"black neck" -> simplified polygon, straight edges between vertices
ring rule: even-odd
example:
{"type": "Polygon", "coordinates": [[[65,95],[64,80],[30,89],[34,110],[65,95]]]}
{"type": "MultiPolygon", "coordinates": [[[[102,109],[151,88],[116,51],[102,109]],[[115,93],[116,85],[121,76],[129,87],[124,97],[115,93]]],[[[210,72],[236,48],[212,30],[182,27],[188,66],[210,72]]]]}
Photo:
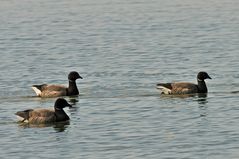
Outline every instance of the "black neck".
{"type": "Polygon", "coordinates": [[[198,80],[198,93],[207,93],[208,92],[206,84],[204,80],[198,80]]]}
{"type": "Polygon", "coordinates": [[[67,115],[63,109],[55,108],[55,113],[57,122],[58,121],[62,121],[69,120],[69,116],[67,115]]]}
{"type": "Polygon", "coordinates": [[[74,81],[69,81],[69,86],[67,90],[67,95],[69,96],[74,95],[78,95],[79,93],[78,89],[77,88],[76,82],[74,81]]]}

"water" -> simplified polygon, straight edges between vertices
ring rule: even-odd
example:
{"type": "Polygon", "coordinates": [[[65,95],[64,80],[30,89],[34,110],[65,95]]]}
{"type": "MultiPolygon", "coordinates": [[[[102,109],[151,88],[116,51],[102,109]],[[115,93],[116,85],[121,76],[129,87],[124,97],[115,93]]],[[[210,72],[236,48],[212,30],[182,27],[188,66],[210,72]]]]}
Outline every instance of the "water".
{"type": "Polygon", "coordinates": [[[158,158],[162,159],[181,158],[199,159],[204,158],[214,159],[239,158],[239,130],[238,126],[239,114],[238,102],[239,90],[238,72],[239,28],[239,2],[232,0],[210,1],[182,0],[162,1],[150,0],[146,2],[142,0],[120,1],[101,0],[97,1],[89,0],[50,1],[42,0],[13,0],[9,1],[1,0],[0,9],[0,53],[1,57],[0,70],[0,158],[87,158],[158,158]],[[30,87],[34,84],[50,83],[67,84],[67,74],[74,69],[85,79],[76,81],[80,92],[80,97],[65,97],[69,102],[73,104],[74,108],[66,110],[72,120],[68,123],[34,127],[18,124],[14,115],[16,111],[29,108],[52,107],[55,99],[42,99],[35,97],[30,87]],[[207,71],[213,79],[206,81],[209,91],[207,97],[175,97],[161,96],[155,88],[156,82],[184,81],[196,82],[196,74],[200,71],[207,71]]]}

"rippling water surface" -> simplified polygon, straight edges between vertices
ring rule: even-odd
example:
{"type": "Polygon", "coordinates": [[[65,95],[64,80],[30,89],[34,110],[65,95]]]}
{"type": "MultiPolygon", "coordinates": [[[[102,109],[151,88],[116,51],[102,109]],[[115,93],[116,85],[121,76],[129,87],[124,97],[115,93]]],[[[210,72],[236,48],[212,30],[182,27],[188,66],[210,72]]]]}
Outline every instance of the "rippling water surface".
{"type": "Polygon", "coordinates": [[[67,1],[57,0],[10,0],[0,0],[0,53],[1,57],[0,70],[0,158],[38,158],[42,157],[53,158],[130,158],[158,158],[162,159],[183,158],[197,159],[208,158],[212,159],[239,158],[239,99],[239,75],[238,71],[239,65],[239,18],[238,1],[230,0],[212,1],[180,0],[165,1],[161,0],[124,0],[120,1],[114,0],[71,0],[67,1]],[[76,81],[80,92],[80,97],[65,97],[74,107],[66,110],[72,120],[68,123],[61,123],[50,125],[31,126],[17,123],[14,115],[16,111],[30,108],[49,107],[53,106],[55,98],[43,99],[36,97],[30,87],[34,84],[50,83],[67,85],[67,74],[73,70],[78,71],[84,79],[76,81]],[[207,71],[213,79],[206,81],[209,91],[208,95],[203,97],[199,96],[183,97],[160,96],[155,87],[157,82],[183,81],[196,82],[196,74],[200,71],[207,71]]]}

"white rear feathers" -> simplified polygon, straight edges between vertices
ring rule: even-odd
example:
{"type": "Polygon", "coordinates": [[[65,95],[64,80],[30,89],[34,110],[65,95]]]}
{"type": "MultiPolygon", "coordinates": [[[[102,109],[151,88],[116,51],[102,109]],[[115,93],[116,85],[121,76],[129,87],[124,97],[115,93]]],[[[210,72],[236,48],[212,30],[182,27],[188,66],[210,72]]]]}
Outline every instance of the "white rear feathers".
{"type": "Polygon", "coordinates": [[[19,122],[23,122],[28,123],[29,121],[28,120],[23,118],[23,117],[16,115],[17,119],[19,122]]]}
{"type": "Polygon", "coordinates": [[[171,90],[163,86],[157,86],[157,90],[158,88],[162,93],[163,94],[171,94],[171,90]]]}
{"type": "Polygon", "coordinates": [[[42,92],[41,93],[41,89],[40,91],[37,87],[32,86],[32,88],[35,92],[37,95],[38,96],[40,96],[42,92]]]}

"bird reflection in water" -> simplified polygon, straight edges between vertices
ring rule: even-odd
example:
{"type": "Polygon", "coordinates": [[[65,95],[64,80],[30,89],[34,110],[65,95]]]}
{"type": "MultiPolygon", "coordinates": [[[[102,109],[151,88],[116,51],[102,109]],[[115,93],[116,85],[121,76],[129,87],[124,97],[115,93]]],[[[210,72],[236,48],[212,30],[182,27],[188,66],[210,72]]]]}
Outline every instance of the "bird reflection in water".
{"type": "Polygon", "coordinates": [[[70,114],[75,114],[80,107],[76,106],[79,101],[79,96],[72,96],[69,98],[69,102],[72,106],[73,107],[69,108],[69,111],[72,113],[70,114]]]}
{"type": "Polygon", "coordinates": [[[207,93],[200,93],[198,94],[197,95],[198,99],[197,100],[199,104],[204,104],[208,103],[207,98],[207,93]]]}
{"type": "Polygon", "coordinates": [[[70,124],[70,121],[66,121],[62,122],[58,122],[45,124],[34,124],[26,123],[18,122],[19,126],[19,127],[24,128],[42,128],[51,127],[57,132],[63,132],[67,129],[70,124]]]}
{"type": "Polygon", "coordinates": [[[198,104],[202,105],[200,104],[206,104],[208,102],[207,99],[207,93],[196,93],[194,94],[187,94],[173,95],[169,95],[161,94],[160,97],[163,98],[183,98],[181,99],[189,98],[193,98],[194,101],[195,99],[198,103],[198,104]]]}

